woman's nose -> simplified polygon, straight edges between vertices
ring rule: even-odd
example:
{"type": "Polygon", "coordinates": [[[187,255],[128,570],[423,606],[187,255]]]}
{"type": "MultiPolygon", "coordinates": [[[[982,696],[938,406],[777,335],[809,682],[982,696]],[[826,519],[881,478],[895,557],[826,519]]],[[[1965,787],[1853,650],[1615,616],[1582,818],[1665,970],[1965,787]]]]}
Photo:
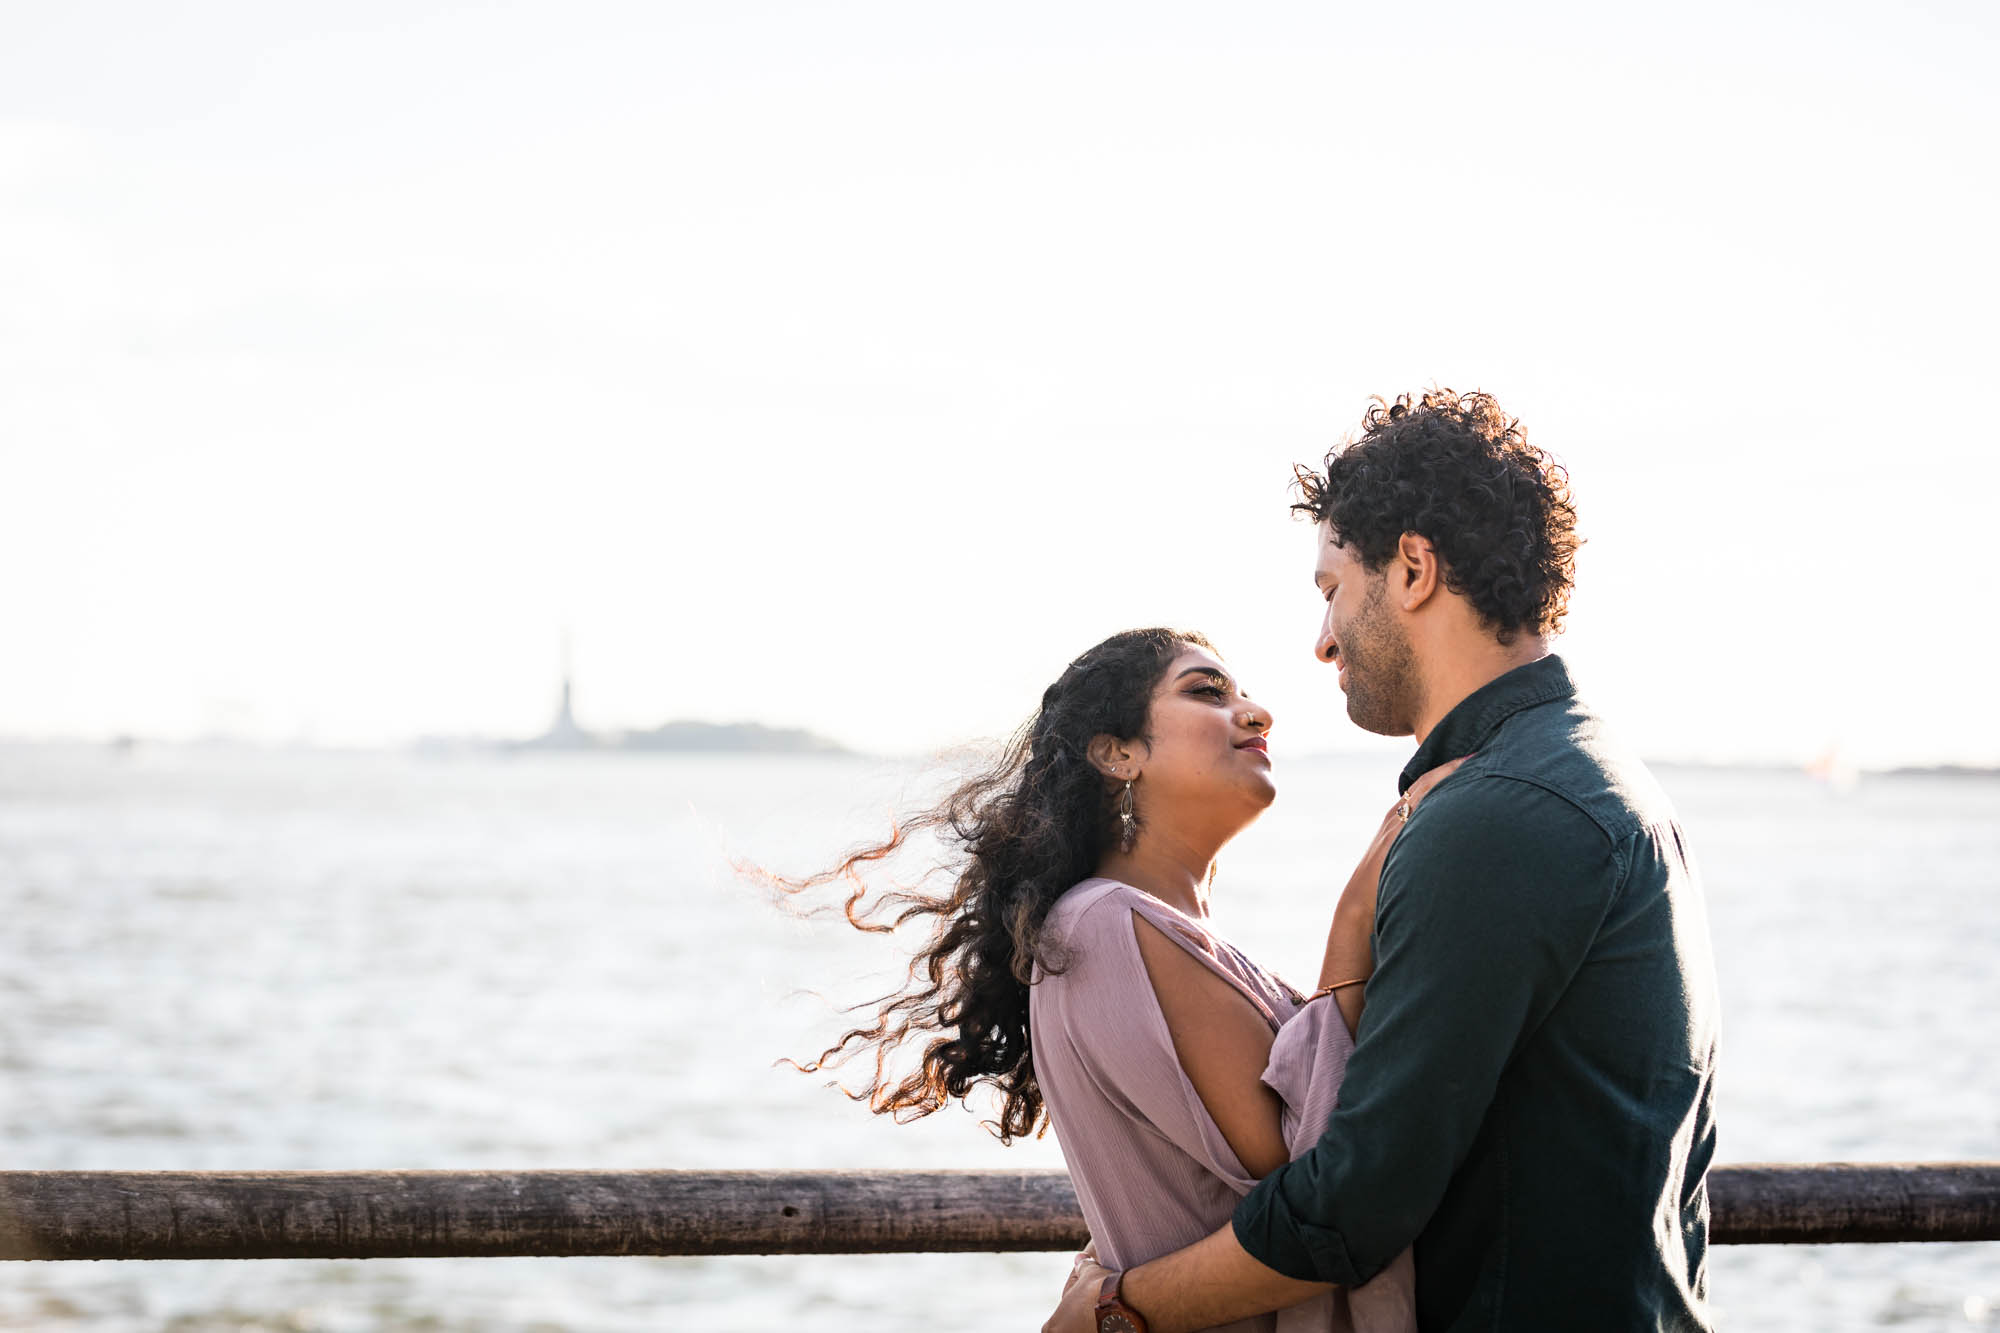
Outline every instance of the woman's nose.
{"type": "Polygon", "coordinates": [[[1246,709],[1241,718],[1242,725],[1251,730],[1268,733],[1274,725],[1274,717],[1268,709],[1253,705],[1246,709]]]}

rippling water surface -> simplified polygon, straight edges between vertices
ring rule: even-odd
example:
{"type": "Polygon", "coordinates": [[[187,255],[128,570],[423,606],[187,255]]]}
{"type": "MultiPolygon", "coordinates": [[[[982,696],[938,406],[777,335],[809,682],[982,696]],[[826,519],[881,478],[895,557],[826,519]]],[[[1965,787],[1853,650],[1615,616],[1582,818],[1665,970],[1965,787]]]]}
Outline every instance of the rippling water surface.
{"type": "MultiPolygon", "coordinates": [[[[912,784],[912,769],[862,760],[689,756],[474,757],[0,747],[0,1136],[9,1168],[1004,1167],[1061,1165],[1053,1139],[1002,1149],[965,1113],[894,1127],[774,1062],[838,1030],[826,1001],[866,997],[893,963],[883,946],[830,923],[794,920],[729,869],[732,857],[802,871],[878,829],[912,784]]],[[[1691,831],[1707,877],[1726,1006],[1720,1154],[1724,1161],[2000,1158],[2000,782],[1878,777],[1843,793],[1791,774],[1666,769],[1660,773],[1691,831]]],[[[1051,1255],[7,1265],[0,1287],[0,1327],[111,1330],[568,1330],[936,1327],[937,1292],[954,1293],[952,1328],[1037,1328],[1068,1262],[1051,1255]]],[[[1736,1330],[1961,1329],[2000,1324],[2000,1246],[1717,1247],[1711,1287],[1722,1325],[1736,1330]]],[[[1222,928],[1285,973],[1311,976],[1331,899],[1394,787],[1381,760],[1283,760],[1280,804],[1225,855],[1215,905],[1222,928]]]]}

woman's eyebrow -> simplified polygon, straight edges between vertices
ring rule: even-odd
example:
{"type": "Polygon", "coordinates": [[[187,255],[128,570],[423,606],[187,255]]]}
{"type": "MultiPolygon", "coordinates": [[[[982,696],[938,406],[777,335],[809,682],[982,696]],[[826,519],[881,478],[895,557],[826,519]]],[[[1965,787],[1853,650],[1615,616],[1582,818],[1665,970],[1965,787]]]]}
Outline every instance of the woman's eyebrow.
{"type": "Polygon", "coordinates": [[[1183,679],[1191,675],[1203,675],[1209,677],[1225,688],[1231,688],[1231,682],[1227,674],[1217,669],[1197,666],[1183,670],[1175,679],[1183,679]]]}

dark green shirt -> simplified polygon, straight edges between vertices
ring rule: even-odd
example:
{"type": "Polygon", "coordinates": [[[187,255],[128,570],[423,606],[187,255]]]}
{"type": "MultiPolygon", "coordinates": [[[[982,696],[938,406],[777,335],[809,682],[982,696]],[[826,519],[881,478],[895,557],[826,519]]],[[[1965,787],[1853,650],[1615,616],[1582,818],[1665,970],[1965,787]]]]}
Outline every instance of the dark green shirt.
{"type": "Polygon", "coordinates": [[[1707,923],[1696,869],[1670,804],[1641,764],[1615,745],[1576,695],[1564,663],[1551,656],[1511,671],[1465,698],[1427,737],[1402,774],[1402,786],[1454,756],[1475,756],[1423,801],[1389,854],[1381,878],[1366,1007],[1337,1107],[1316,1147],[1266,1178],[1236,1209],[1234,1232],[1252,1256],[1294,1277],[1358,1285],[1414,1243],[1419,1324],[1424,1331],[1708,1330],[1705,1273],[1717,1004],[1707,923]]]}

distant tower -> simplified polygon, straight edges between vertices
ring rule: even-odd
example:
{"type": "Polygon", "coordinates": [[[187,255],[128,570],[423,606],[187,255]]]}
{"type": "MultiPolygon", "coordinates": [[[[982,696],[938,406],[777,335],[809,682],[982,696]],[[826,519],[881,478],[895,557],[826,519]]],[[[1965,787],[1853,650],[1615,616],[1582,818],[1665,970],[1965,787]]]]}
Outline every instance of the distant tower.
{"type": "Polygon", "coordinates": [[[596,740],[577,725],[572,710],[572,681],[570,637],[566,628],[562,635],[562,680],[559,710],[546,732],[534,740],[522,743],[519,748],[536,749],[577,749],[594,747],[596,740]]]}
{"type": "Polygon", "coordinates": [[[551,734],[578,735],[580,731],[575,722],[572,710],[572,665],[570,630],[565,627],[561,635],[561,698],[559,712],[551,727],[551,734]]]}

